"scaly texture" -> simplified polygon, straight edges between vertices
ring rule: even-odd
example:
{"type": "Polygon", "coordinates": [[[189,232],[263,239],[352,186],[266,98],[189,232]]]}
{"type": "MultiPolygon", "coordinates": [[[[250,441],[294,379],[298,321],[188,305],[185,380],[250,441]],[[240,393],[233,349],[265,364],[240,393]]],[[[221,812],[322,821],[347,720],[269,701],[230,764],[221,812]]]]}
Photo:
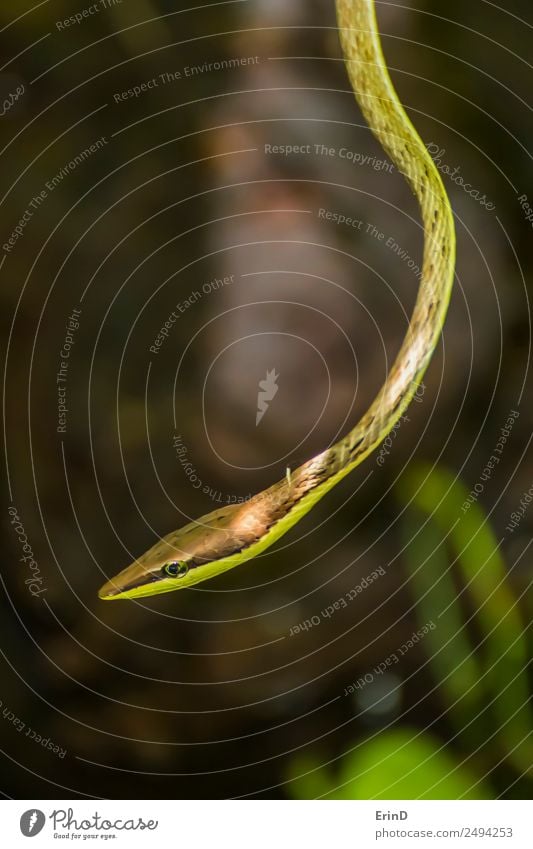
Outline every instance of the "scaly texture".
{"type": "Polygon", "coordinates": [[[403,413],[417,389],[439,338],[448,306],[454,274],[455,254],[455,235],[452,211],[440,177],[424,145],[403,109],[389,76],[381,47],[373,0],[336,0],[341,41],[348,73],[356,99],[372,131],[412,189],[419,203],[424,231],[424,252],[420,288],[407,334],[384,385],[366,413],[352,431],[333,446],[305,463],[290,475],[241,505],[232,505],[213,512],[163,538],[144,555],[106,584],[99,592],[102,599],[115,599],[148,596],[190,586],[236,566],[260,554],[298,522],[327,491],[352,470],[383,440],[403,413]]]}

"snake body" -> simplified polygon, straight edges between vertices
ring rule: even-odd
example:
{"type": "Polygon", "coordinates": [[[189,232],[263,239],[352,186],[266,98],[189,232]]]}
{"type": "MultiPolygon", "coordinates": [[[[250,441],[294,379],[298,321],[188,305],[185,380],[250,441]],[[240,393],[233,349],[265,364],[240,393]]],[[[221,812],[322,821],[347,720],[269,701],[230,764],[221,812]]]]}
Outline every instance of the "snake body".
{"type": "Polygon", "coordinates": [[[188,587],[232,568],[260,554],[298,522],[326,493],[363,461],[386,436],[402,415],[417,390],[440,335],[450,299],[455,263],[455,232],[452,212],[446,192],[434,163],[401,104],[390,78],[382,51],[373,0],[336,0],[337,17],[347,72],[357,101],[371,130],[410,186],[418,201],[424,230],[424,253],[419,291],[405,339],[383,386],[366,413],[352,430],[335,444],[302,465],[282,480],[242,504],[227,506],[210,513],[163,538],[147,552],[102,587],[99,596],[107,600],[148,596],[188,587]]]}

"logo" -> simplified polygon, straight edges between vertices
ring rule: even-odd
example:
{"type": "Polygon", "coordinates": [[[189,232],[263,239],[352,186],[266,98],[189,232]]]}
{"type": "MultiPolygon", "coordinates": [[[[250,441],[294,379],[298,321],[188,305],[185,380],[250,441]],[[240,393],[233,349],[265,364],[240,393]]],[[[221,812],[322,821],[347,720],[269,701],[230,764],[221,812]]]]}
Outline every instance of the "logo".
{"type": "Polygon", "coordinates": [[[23,835],[27,837],[33,837],[40,833],[45,824],[46,818],[44,813],[37,809],[31,809],[22,814],[20,821],[20,828],[23,835]]]}
{"type": "Polygon", "coordinates": [[[277,381],[279,377],[274,368],[266,373],[266,378],[260,381],[258,385],[259,389],[257,401],[256,427],[257,427],[268,409],[270,403],[274,398],[278,391],[277,381]]]}

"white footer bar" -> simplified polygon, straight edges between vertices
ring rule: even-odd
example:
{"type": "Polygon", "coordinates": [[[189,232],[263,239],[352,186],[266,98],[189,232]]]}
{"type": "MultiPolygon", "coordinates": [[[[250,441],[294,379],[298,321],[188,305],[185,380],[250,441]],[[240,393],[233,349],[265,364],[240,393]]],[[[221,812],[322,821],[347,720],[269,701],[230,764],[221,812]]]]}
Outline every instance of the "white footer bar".
{"type": "Polygon", "coordinates": [[[195,849],[269,849],[280,847],[284,849],[328,849],[332,846],[353,849],[373,847],[404,847],[408,849],[498,847],[505,849],[533,849],[533,837],[529,801],[412,801],[402,802],[344,801],[190,801],[186,800],[74,801],[8,801],[0,802],[1,843],[5,847],[31,846],[36,848],[69,844],[126,847],[189,847],[195,849]]]}

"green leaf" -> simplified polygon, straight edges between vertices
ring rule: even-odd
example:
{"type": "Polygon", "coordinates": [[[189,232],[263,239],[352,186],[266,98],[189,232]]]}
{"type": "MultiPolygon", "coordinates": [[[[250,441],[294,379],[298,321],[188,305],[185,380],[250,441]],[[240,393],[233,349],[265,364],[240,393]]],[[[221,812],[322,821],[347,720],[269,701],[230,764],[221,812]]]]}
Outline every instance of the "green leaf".
{"type": "Polygon", "coordinates": [[[424,641],[424,649],[431,659],[431,667],[435,681],[444,692],[446,702],[452,707],[450,718],[460,730],[465,729],[471,740],[472,726],[483,703],[484,690],[481,679],[482,671],[472,649],[456,598],[456,589],[451,573],[451,568],[442,535],[433,521],[427,520],[420,511],[411,511],[411,515],[405,523],[405,561],[410,577],[410,584],[417,600],[419,622],[423,623],[434,621],[437,625],[436,629],[428,633],[424,641]]]}
{"type": "Polygon", "coordinates": [[[316,757],[308,755],[299,755],[290,761],[286,777],[288,783],[288,793],[293,798],[301,800],[315,799],[329,792],[332,786],[331,776],[326,768],[322,766],[316,757]]]}
{"type": "Polygon", "coordinates": [[[384,733],[364,744],[344,759],[340,781],[346,785],[336,790],[335,797],[341,799],[478,799],[491,798],[487,788],[475,773],[470,771],[468,765],[457,763],[447,751],[430,734],[404,728],[384,733]]]}
{"type": "Polygon", "coordinates": [[[484,672],[483,683],[487,690],[494,718],[494,733],[506,756],[520,772],[531,772],[533,762],[532,719],[529,707],[529,689],[527,677],[528,652],[524,629],[517,603],[508,581],[507,572],[498,544],[487,518],[479,504],[467,502],[468,492],[465,486],[445,469],[416,464],[403,476],[398,490],[403,503],[412,504],[426,513],[453,550],[465,585],[474,605],[477,622],[483,633],[482,649],[480,661],[484,672]]]}

